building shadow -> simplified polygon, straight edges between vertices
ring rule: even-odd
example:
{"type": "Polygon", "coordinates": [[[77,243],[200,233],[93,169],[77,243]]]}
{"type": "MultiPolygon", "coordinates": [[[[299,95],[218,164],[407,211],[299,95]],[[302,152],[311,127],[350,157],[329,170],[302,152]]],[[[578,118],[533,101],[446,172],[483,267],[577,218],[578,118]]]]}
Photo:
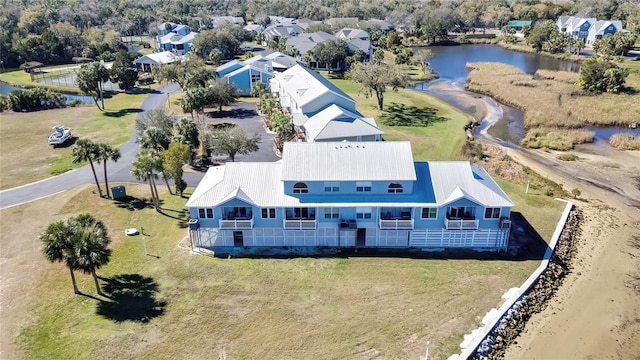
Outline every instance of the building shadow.
{"type": "Polygon", "coordinates": [[[145,323],[164,314],[166,305],[165,301],[157,300],[156,297],[159,290],[159,286],[152,278],[143,276],[139,274],[123,274],[104,279],[105,283],[102,288],[104,295],[108,300],[99,302],[95,313],[115,322],[132,321],[145,323]]]}
{"type": "Polygon", "coordinates": [[[143,111],[142,109],[138,108],[126,108],[128,109],[123,109],[116,111],[104,111],[104,115],[110,117],[122,117],[128,114],[133,113],[139,113],[143,111]]]}
{"type": "Polygon", "coordinates": [[[548,248],[548,244],[523,215],[519,212],[511,212],[511,218],[512,224],[509,244],[508,253],[514,260],[540,260],[544,258],[544,255],[548,248]]]}

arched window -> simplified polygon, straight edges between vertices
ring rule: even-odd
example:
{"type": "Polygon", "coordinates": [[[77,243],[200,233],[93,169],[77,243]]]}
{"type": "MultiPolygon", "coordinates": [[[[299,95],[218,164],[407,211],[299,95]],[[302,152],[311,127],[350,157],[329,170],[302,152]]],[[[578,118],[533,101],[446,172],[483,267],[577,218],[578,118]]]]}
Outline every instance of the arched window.
{"type": "Polygon", "coordinates": [[[388,193],[401,193],[403,192],[403,188],[401,184],[397,183],[390,183],[388,187],[388,193]]]}
{"type": "Polygon", "coordinates": [[[306,184],[304,183],[299,182],[293,185],[293,193],[308,193],[308,188],[306,184]]]}

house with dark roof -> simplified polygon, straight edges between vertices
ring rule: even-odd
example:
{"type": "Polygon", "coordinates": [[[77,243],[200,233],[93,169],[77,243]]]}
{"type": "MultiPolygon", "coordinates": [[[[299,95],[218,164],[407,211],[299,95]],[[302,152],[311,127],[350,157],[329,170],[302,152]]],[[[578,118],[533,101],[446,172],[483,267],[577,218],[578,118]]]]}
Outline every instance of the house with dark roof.
{"type": "Polygon", "coordinates": [[[194,247],[216,250],[226,247],[246,248],[267,247],[403,248],[425,249],[466,248],[499,251],[508,248],[512,201],[484,169],[465,161],[442,161],[414,162],[410,143],[403,141],[371,142],[344,142],[289,142],[284,144],[282,160],[275,162],[232,162],[209,169],[188,200],[190,237],[194,247]]]}

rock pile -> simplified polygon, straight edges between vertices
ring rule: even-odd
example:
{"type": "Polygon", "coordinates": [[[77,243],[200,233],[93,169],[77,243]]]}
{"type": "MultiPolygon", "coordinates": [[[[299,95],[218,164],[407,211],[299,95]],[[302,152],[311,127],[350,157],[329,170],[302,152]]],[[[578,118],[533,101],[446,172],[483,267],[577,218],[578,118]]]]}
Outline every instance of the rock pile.
{"type": "Polygon", "coordinates": [[[574,209],[570,214],[564,229],[558,241],[554,252],[545,271],[539,276],[537,280],[529,289],[504,315],[475,351],[470,358],[482,360],[503,359],[508,346],[512,343],[524,328],[527,321],[533,314],[541,311],[553,296],[565,277],[572,270],[571,262],[575,254],[580,233],[580,225],[582,218],[582,210],[574,209]]]}

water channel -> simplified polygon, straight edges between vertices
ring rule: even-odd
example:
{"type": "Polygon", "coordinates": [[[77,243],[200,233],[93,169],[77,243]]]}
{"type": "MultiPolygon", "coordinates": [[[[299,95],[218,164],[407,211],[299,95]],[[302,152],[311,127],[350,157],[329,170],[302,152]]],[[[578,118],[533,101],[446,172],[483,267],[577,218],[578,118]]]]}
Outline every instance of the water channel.
{"type": "MultiPolygon", "coordinates": [[[[536,54],[518,52],[505,49],[497,45],[461,45],[459,46],[442,46],[430,47],[434,56],[430,61],[431,68],[439,75],[439,79],[416,84],[415,89],[428,92],[433,95],[448,102],[471,115],[475,115],[473,109],[466,109],[464,104],[456,101],[456,97],[451,95],[453,91],[464,91],[464,85],[469,73],[465,64],[472,62],[499,62],[517,67],[524,73],[533,75],[538,69],[572,71],[577,72],[581,69],[579,64],[536,54]],[[446,83],[447,91],[441,91],[443,83],[446,83]]],[[[501,104],[490,98],[471,93],[473,97],[485,98],[487,104],[495,109],[501,118],[488,129],[489,135],[517,144],[521,141],[525,134],[525,130],[523,126],[524,114],[518,109],[501,104]]],[[[599,144],[605,143],[613,133],[627,132],[640,137],[640,129],[616,128],[588,128],[587,130],[594,131],[595,135],[594,143],[599,144]]],[[[484,131],[488,122],[483,122],[477,130],[484,131]]]]}
{"type": "MultiPolygon", "coordinates": [[[[79,101],[83,103],[93,103],[93,99],[91,96],[87,96],[71,94],[62,93],[66,98],[68,103],[75,100],[79,101]]],[[[11,92],[15,90],[25,90],[25,89],[17,87],[1,82],[0,83],[0,95],[7,95],[11,92]]]]}

